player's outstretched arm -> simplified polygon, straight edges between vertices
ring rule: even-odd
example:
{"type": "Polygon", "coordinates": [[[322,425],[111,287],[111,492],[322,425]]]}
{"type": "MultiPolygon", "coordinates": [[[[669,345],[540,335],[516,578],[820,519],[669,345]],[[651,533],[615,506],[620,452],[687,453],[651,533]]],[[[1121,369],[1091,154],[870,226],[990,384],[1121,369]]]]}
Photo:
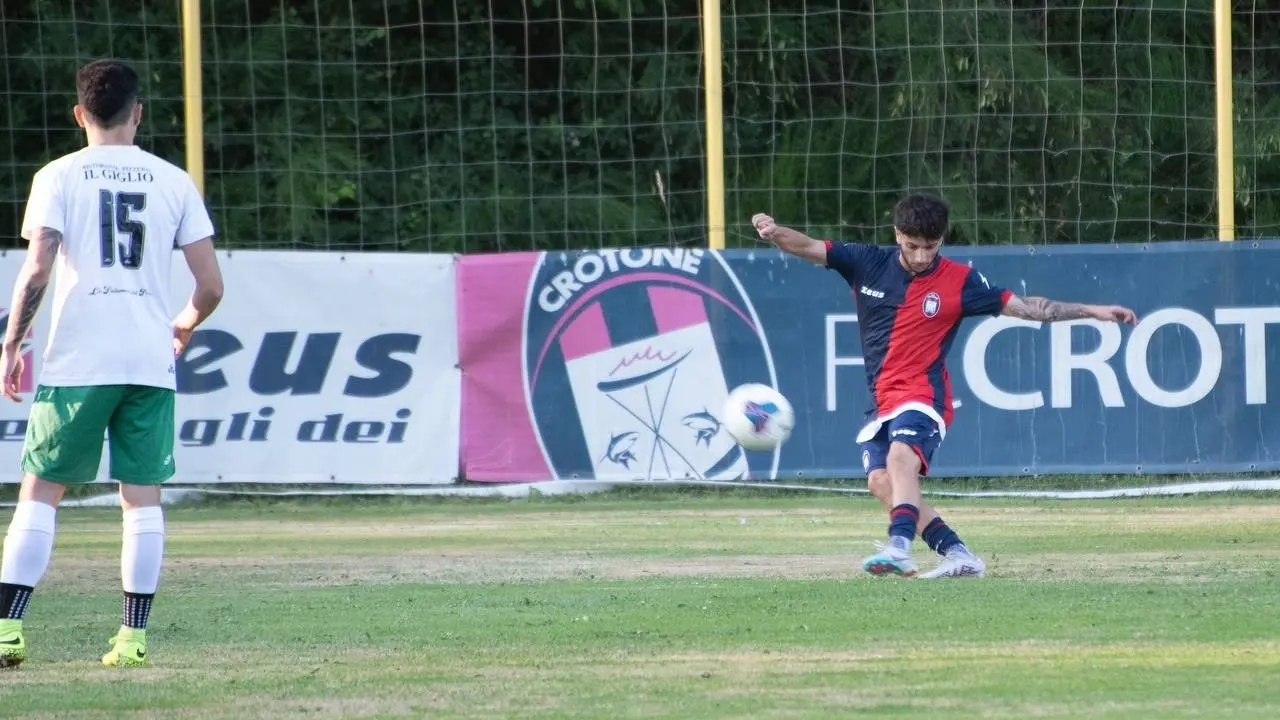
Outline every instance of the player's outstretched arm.
{"type": "Polygon", "coordinates": [[[1133,324],[1137,321],[1136,314],[1130,309],[1120,306],[1105,306],[1063,302],[1041,297],[1023,297],[1013,294],[1004,306],[1002,314],[1032,321],[1051,322],[1079,319],[1095,319],[1100,321],[1133,324]]]}
{"type": "Polygon", "coordinates": [[[817,264],[825,265],[827,261],[827,250],[826,243],[812,238],[801,232],[788,227],[777,225],[772,217],[762,213],[758,213],[752,217],[752,223],[760,237],[775,244],[780,250],[817,264]]]}

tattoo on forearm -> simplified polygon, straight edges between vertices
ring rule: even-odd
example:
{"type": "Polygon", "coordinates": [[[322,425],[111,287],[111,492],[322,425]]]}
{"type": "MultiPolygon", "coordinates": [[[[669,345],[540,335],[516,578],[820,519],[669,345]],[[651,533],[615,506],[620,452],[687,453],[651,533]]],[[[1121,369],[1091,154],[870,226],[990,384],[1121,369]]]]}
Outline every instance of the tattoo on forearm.
{"type": "Polygon", "coordinates": [[[1007,310],[1010,315],[1031,321],[1051,322],[1091,317],[1085,305],[1074,303],[1061,302],[1041,297],[1015,297],[1009,304],[1007,310]]]}
{"type": "MultiPolygon", "coordinates": [[[[49,282],[48,275],[33,275],[26,271],[19,275],[19,283],[14,294],[14,306],[11,310],[4,340],[5,344],[12,346],[19,345],[29,332],[39,310],[49,282]]],[[[51,267],[62,240],[62,234],[44,227],[32,245],[31,252],[37,253],[36,263],[38,267],[51,267]]]]}
{"type": "Polygon", "coordinates": [[[37,238],[37,251],[40,257],[41,265],[49,268],[55,260],[63,240],[62,234],[58,231],[47,228],[41,228],[37,238]]]}
{"type": "Polygon", "coordinates": [[[33,323],[38,312],[47,287],[47,282],[37,283],[31,280],[22,289],[21,299],[11,315],[6,340],[10,344],[18,344],[25,338],[33,323]]]}

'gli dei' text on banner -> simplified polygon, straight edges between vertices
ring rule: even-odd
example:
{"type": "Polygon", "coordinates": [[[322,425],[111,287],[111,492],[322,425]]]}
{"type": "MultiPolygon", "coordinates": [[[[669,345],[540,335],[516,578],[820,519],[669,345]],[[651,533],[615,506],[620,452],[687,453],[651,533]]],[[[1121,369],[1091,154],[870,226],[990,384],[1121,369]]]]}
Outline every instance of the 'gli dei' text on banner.
{"type": "MultiPolygon", "coordinates": [[[[345,483],[450,484],[458,474],[460,373],[457,367],[454,256],[356,253],[238,252],[220,255],[226,290],[221,306],[195,334],[174,367],[178,393],[176,412],[175,483],[345,483]]],[[[19,460],[32,394],[49,328],[49,309],[44,308],[25,349],[24,402],[0,409],[0,463],[9,468],[0,481],[20,480],[19,460]]],[[[172,310],[176,314],[189,296],[193,285],[181,253],[174,253],[172,310]]],[[[11,285],[23,260],[19,253],[0,258],[0,284],[11,285]]],[[[105,448],[99,478],[107,480],[108,458],[105,448]]]]}

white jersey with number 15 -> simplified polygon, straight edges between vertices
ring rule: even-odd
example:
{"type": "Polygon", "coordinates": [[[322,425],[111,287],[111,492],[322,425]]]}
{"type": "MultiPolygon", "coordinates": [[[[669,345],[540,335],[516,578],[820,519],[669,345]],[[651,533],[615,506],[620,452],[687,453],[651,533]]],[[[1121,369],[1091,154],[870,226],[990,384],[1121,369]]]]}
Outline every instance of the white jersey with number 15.
{"type": "Polygon", "coordinates": [[[38,383],[50,386],[133,384],[175,389],[170,299],[172,250],[214,235],[213,223],[193,181],[184,170],[136,146],[94,145],[59,158],[42,168],[34,177],[22,227],[22,236],[31,241],[44,226],[62,234],[55,270],[52,324],[38,383]]]}

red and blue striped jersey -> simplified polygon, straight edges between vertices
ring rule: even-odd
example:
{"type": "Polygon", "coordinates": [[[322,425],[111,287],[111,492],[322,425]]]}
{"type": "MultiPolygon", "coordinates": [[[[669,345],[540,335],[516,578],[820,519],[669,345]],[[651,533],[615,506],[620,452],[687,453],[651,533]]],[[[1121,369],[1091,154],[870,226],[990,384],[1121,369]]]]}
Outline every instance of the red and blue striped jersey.
{"type": "Polygon", "coordinates": [[[839,272],[853,291],[872,407],[868,411],[868,419],[877,425],[907,409],[921,410],[935,419],[944,433],[953,416],[951,387],[945,359],[964,317],[1000,314],[1012,293],[989,283],[977,270],[939,255],[930,269],[914,276],[900,265],[898,248],[827,241],[826,267],[839,272]]]}

